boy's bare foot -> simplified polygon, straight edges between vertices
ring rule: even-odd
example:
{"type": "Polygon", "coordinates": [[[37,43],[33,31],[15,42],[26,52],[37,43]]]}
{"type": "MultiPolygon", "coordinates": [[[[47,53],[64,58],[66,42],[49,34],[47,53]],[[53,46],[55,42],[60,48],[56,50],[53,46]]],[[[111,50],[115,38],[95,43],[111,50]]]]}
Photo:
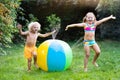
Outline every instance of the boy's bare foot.
{"type": "Polygon", "coordinates": [[[28,68],[27,72],[31,72],[30,68],[29,70],[28,68]]]}
{"type": "Polygon", "coordinates": [[[95,62],[93,62],[93,65],[96,67],[98,67],[98,64],[95,62]]]}
{"type": "Polygon", "coordinates": [[[36,68],[39,68],[37,64],[34,64],[36,68]]]}
{"type": "Polygon", "coordinates": [[[84,68],[84,72],[87,72],[87,68],[84,68]]]}

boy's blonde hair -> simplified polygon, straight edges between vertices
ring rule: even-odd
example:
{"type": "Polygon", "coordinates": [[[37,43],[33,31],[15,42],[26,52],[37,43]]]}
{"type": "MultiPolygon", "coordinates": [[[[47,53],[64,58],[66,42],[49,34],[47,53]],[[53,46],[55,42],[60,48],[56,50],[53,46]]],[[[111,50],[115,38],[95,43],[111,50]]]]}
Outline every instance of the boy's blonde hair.
{"type": "Polygon", "coordinates": [[[36,24],[38,28],[38,32],[40,30],[41,24],[37,22],[31,22],[28,26],[29,31],[31,31],[31,28],[34,27],[32,26],[36,24]]]}

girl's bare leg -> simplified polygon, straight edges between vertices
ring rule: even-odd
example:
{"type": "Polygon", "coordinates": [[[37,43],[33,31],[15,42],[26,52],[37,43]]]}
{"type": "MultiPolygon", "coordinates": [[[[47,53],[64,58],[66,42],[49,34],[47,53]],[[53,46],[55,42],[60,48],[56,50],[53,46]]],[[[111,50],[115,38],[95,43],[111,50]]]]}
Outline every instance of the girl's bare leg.
{"type": "Polygon", "coordinates": [[[98,63],[97,65],[96,61],[100,54],[100,49],[98,45],[96,44],[92,46],[92,47],[95,52],[94,58],[93,59],[93,63],[92,61],[93,65],[95,65],[97,67],[98,67],[98,63]]]}
{"type": "Polygon", "coordinates": [[[88,46],[84,46],[85,53],[84,64],[84,71],[87,72],[87,67],[88,61],[90,54],[90,47],[88,46]]]}

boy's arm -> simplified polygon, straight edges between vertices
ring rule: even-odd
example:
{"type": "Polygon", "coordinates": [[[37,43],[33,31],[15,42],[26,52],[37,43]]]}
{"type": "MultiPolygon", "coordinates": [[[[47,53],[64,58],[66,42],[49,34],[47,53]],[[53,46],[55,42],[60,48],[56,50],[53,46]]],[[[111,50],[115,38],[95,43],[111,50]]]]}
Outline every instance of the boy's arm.
{"type": "Polygon", "coordinates": [[[54,29],[54,31],[43,34],[39,33],[38,34],[39,37],[47,37],[55,33],[56,31],[54,29]]]}
{"type": "Polygon", "coordinates": [[[115,18],[112,14],[111,16],[104,18],[98,21],[96,21],[96,25],[100,25],[102,23],[107,21],[111,19],[116,19],[116,16],[115,18]]]}
{"type": "Polygon", "coordinates": [[[77,27],[84,27],[85,25],[85,23],[77,23],[79,24],[75,24],[67,25],[67,26],[65,30],[68,30],[68,28],[77,27]]]}
{"type": "Polygon", "coordinates": [[[30,32],[29,31],[23,32],[22,30],[22,26],[23,25],[19,24],[17,26],[21,35],[26,35],[30,32]]]}

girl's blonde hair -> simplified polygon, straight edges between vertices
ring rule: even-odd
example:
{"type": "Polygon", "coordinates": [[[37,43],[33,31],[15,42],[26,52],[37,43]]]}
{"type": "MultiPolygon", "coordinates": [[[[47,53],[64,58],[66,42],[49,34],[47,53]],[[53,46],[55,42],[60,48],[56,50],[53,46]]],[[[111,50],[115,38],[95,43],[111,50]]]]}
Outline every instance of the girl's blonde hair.
{"type": "Polygon", "coordinates": [[[83,22],[86,22],[86,18],[88,14],[93,14],[95,19],[94,21],[96,21],[96,18],[93,12],[88,12],[83,19],[83,22]]]}
{"type": "Polygon", "coordinates": [[[38,26],[38,32],[40,30],[41,24],[37,22],[31,22],[28,26],[29,31],[31,31],[32,27],[36,24],[37,28],[38,26]]]}

